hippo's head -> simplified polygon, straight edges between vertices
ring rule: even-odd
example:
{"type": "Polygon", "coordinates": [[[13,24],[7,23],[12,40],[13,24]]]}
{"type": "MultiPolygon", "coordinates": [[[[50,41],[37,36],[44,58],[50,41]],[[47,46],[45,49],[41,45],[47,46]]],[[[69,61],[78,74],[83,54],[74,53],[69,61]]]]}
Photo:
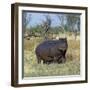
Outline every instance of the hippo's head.
{"type": "Polygon", "coordinates": [[[65,38],[59,38],[60,41],[66,42],[67,40],[66,36],[65,38]]]}
{"type": "Polygon", "coordinates": [[[58,46],[59,51],[60,50],[64,50],[63,51],[67,49],[68,45],[67,42],[67,38],[59,38],[58,43],[59,41],[58,46]]]}

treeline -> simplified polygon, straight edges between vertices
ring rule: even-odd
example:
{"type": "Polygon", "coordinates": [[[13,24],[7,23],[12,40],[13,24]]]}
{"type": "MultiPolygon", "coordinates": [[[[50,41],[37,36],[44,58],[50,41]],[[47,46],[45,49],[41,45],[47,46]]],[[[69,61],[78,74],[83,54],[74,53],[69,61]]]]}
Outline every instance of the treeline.
{"type": "Polygon", "coordinates": [[[53,20],[52,19],[50,15],[49,14],[45,15],[44,14],[45,19],[44,21],[43,19],[41,24],[37,24],[36,26],[32,27],[30,25],[30,28],[27,28],[27,26],[30,22],[32,18],[33,20],[32,15],[32,14],[27,15],[27,13],[23,13],[23,23],[24,37],[33,37],[31,36],[36,37],[41,37],[42,36],[46,39],[48,39],[48,37],[50,34],[54,35],[52,34],[64,33],[65,35],[66,32],[73,33],[75,36],[75,40],[77,36],[80,31],[80,15],[74,14],[56,14],[56,18],[57,16],[60,22],[60,24],[59,25],[54,27],[51,25],[53,20]]]}

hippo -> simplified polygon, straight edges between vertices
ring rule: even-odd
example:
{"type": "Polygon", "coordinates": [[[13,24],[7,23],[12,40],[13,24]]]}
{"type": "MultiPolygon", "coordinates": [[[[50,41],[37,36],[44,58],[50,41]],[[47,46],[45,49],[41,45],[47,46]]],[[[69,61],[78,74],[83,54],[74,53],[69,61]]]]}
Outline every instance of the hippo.
{"type": "Polygon", "coordinates": [[[37,46],[35,50],[36,55],[38,64],[42,63],[40,62],[43,61],[43,64],[57,63],[60,64],[58,63],[63,63],[67,60],[66,59],[65,55],[68,47],[67,38],[60,38],[57,40],[48,40],[44,41],[37,46]]]}

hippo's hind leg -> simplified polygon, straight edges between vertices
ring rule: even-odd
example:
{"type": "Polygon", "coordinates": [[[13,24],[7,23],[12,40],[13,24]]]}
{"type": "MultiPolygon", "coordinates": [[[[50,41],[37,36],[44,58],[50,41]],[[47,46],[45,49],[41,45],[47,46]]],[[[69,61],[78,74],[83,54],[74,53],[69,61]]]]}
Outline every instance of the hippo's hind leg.
{"type": "Polygon", "coordinates": [[[64,57],[61,58],[62,63],[65,63],[66,62],[66,58],[64,57]]]}
{"type": "Polygon", "coordinates": [[[59,57],[57,61],[59,63],[57,64],[64,63],[65,63],[66,60],[65,59],[62,55],[61,57],[59,57]]]}
{"type": "Polygon", "coordinates": [[[66,56],[65,58],[66,50],[65,51],[61,50],[59,50],[61,54],[58,59],[58,63],[65,63],[66,61],[66,56]]]}
{"type": "Polygon", "coordinates": [[[65,63],[66,61],[66,60],[65,56],[61,56],[60,58],[59,56],[58,63],[65,63]]]}

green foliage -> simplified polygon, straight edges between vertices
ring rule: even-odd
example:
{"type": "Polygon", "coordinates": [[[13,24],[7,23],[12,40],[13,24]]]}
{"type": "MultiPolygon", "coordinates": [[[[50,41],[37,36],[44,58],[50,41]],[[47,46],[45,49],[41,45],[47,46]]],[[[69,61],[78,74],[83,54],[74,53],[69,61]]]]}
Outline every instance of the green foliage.
{"type": "Polygon", "coordinates": [[[31,32],[36,33],[42,33],[42,28],[41,27],[37,25],[36,27],[32,27],[31,30],[31,32]]]}
{"type": "Polygon", "coordinates": [[[79,31],[80,31],[80,16],[78,15],[72,14],[68,14],[66,15],[67,21],[66,26],[68,27],[69,31],[73,31],[72,32],[76,30],[79,31]],[[77,27],[77,28],[76,29],[76,27],[77,27]]]}
{"type": "MultiPolygon", "coordinates": [[[[45,35],[44,31],[45,30],[41,27],[37,25],[36,27],[32,27],[31,29],[27,29],[26,31],[29,35],[29,33],[36,35],[37,34],[42,36],[44,33],[45,35]]],[[[62,28],[58,27],[51,27],[51,29],[46,33],[49,34],[55,34],[64,33],[62,30],[62,28]]],[[[65,31],[68,31],[66,29],[68,28],[65,28],[65,31]]]]}

